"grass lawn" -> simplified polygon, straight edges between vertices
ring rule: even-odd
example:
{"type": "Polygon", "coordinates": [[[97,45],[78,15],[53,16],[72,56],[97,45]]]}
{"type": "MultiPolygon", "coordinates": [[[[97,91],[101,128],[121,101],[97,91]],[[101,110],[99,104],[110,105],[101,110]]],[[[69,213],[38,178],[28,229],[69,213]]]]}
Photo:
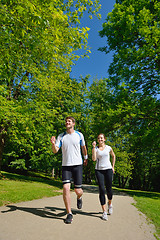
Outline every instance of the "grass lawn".
{"type": "Polygon", "coordinates": [[[51,197],[53,196],[62,194],[62,186],[61,182],[53,180],[54,179],[47,177],[43,177],[41,174],[41,177],[24,176],[16,174],[4,172],[1,172],[3,176],[3,177],[0,181],[0,206],[9,204],[11,203],[15,203],[23,201],[29,201],[35,199],[39,199],[45,197],[51,197]]]}
{"type": "Polygon", "coordinates": [[[156,229],[156,233],[155,237],[158,239],[160,239],[160,193],[158,193],[134,190],[127,190],[115,188],[115,189],[119,191],[124,192],[131,196],[135,199],[136,203],[134,205],[143,213],[148,217],[148,221],[149,220],[154,224],[156,229]]]}

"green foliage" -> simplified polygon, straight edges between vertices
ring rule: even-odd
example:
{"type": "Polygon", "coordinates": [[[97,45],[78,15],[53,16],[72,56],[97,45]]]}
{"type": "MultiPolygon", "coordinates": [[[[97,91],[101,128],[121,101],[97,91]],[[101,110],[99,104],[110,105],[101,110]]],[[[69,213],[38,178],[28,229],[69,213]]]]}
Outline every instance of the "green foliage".
{"type": "Polygon", "coordinates": [[[89,97],[91,105],[90,115],[91,117],[91,128],[94,133],[94,141],[100,132],[106,133],[108,143],[113,149],[116,154],[116,163],[115,167],[116,171],[115,182],[117,179],[119,186],[124,187],[129,181],[130,187],[147,190],[148,189],[154,189],[159,191],[158,180],[160,174],[159,169],[160,164],[159,159],[159,133],[160,129],[158,117],[159,113],[159,101],[150,96],[143,98],[140,93],[132,92],[126,88],[125,83],[115,89],[110,87],[112,80],[104,79],[100,80],[94,81],[90,88],[89,97]]]}
{"type": "MultiPolygon", "coordinates": [[[[103,30],[99,32],[101,37],[107,37],[107,45],[99,49],[106,52],[113,51],[114,55],[109,69],[110,79],[106,80],[108,91],[106,95],[104,90],[100,91],[109,98],[112,92],[111,103],[103,97],[102,103],[97,106],[97,116],[103,110],[98,125],[102,125],[103,130],[113,136],[118,134],[124,147],[120,149],[117,153],[122,151],[122,149],[126,151],[131,162],[130,172],[132,169],[132,175],[129,174],[130,179],[129,183],[130,187],[145,190],[149,189],[160,191],[159,187],[157,183],[160,175],[159,149],[160,149],[159,134],[160,130],[159,119],[159,112],[160,102],[158,98],[160,81],[159,83],[160,68],[159,59],[160,39],[159,18],[160,6],[159,1],[142,0],[138,2],[134,0],[124,1],[117,1],[112,12],[108,14],[107,18],[103,25],[103,30]]],[[[124,169],[122,163],[118,159],[117,166],[118,169],[124,169]]],[[[127,162],[123,155],[124,163],[127,162]]],[[[98,119],[97,120],[94,115],[95,123],[98,119]]]]}
{"type": "Polygon", "coordinates": [[[0,87],[0,167],[6,168],[11,167],[16,170],[29,170],[51,172],[53,167],[56,177],[61,177],[61,152],[54,156],[51,150],[50,139],[52,135],[56,136],[64,130],[64,120],[67,115],[73,115],[76,119],[76,128],[84,134],[89,156],[88,166],[84,168],[84,182],[91,182],[95,177],[94,170],[95,164],[91,159],[92,142],[96,139],[99,133],[104,132],[107,137],[107,142],[113,149],[116,154],[115,177],[115,182],[123,187],[127,185],[135,189],[146,189],[159,191],[160,163],[159,158],[160,150],[159,131],[160,133],[159,117],[160,101],[158,100],[160,67],[158,55],[160,48],[160,35],[159,24],[160,8],[159,1],[142,0],[138,2],[134,0],[124,1],[117,0],[112,12],[108,14],[107,18],[100,33],[100,37],[107,37],[108,46],[100,49],[105,52],[114,51],[114,58],[109,70],[110,75],[109,79],[96,79],[87,90],[88,77],[77,79],[71,79],[69,75],[74,61],[79,58],[75,50],[82,49],[85,57],[89,51],[87,44],[88,28],[81,27],[81,19],[86,11],[99,17],[99,1],[75,0],[63,1],[59,0],[45,1],[34,0],[26,1],[2,1],[0,7],[1,31],[0,40],[1,44],[0,65],[0,74],[1,78],[0,87]]]}
{"type": "Polygon", "coordinates": [[[11,168],[18,170],[16,169],[25,170],[27,169],[25,166],[25,159],[19,159],[10,163],[11,168]]]}
{"type": "Polygon", "coordinates": [[[159,27],[160,15],[160,5],[159,1],[141,0],[139,2],[130,0],[125,0],[120,3],[115,4],[114,8],[112,12],[108,14],[106,21],[103,25],[103,30],[99,32],[101,37],[107,36],[107,42],[109,46],[108,48],[106,47],[101,48],[102,51],[114,51],[114,57],[113,62],[110,66],[109,72],[112,77],[112,80],[115,87],[124,81],[127,83],[127,88],[133,90],[141,90],[145,95],[150,94],[156,94],[159,92],[159,88],[160,80],[159,82],[160,66],[159,58],[160,44],[160,31],[159,27]]]}
{"type": "Polygon", "coordinates": [[[75,50],[84,49],[84,56],[88,51],[87,43],[88,29],[80,26],[80,20],[85,11],[98,16],[99,5],[99,1],[61,1],[57,0],[47,1],[42,1],[36,0],[30,1],[26,0],[24,1],[2,1],[0,6],[1,26],[1,33],[0,40],[1,44],[0,65],[0,74],[1,78],[0,89],[0,102],[1,106],[0,117],[0,164],[6,167],[11,166],[17,168],[51,171],[52,167],[59,164],[60,156],[54,157],[51,152],[50,139],[51,135],[56,135],[64,129],[64,120],[67,115],[74,112],[77,119],[81,119],[81,107],[83,104],[83,89],[85,80],[78,81],[74,79],[70,79],[69,75],[73,61],[79,58],[75,50]]]}

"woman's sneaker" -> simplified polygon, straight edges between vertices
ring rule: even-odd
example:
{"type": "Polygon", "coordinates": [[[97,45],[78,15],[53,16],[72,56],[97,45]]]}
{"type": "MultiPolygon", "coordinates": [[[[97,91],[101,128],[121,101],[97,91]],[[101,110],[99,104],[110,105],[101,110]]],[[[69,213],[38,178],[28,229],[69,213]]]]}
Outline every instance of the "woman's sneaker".
{"type": "Polygon", "coordinates": [[[71,224],[73,219],[73,215],[72,214],[68,214],[64,222],[67,224],[71,224]]]}
{"type": "Polygon", "coordinates": [[[108,202],[108,214],[110,214],[110,216],[113,212],[113,207],[111,203],[110,206],[108,202]]]}
{"type": "Polygon", "coordinates": [[[103,220],[107,221],[108,219],[107,212],[103,212],[102,217],[103,220]]]}

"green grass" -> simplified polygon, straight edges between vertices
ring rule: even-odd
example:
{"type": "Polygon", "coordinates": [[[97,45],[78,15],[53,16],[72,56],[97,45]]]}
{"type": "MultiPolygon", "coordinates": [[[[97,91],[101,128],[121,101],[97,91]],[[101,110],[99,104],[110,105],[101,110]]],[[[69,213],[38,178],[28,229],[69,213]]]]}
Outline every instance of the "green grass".
{"type": "Polygon", "coordinates": [[[45,197],[51,197],[53,196],[62,194],[60,190],[62,189],[62,185],[61,182],[53,180],[54,179],[41,175],[39,176],[41,177],[35,177],[36,175],[32,173],[33,176],[26,176],[10,173],[5,172],[1,172],[3,176],[1,180],[0,181],[0,206],[5,205],[12,203],[15,203],[23,201],[29,201],[35,199],[39,199],[45,197]]]}
{"type": "Polygon", "coordinates": [[[156,234],[155,236],[158,240],[160,237],[160,193],[148,192],[144,191],[128,190],[121,189],[115,188],[115,189],[119,191],[124,192],[129,195],[133,197],[136,202],[134,205],[136,206],[136,208],[146,215],[149,220],[153,223],[156,229],[156,234]]]}

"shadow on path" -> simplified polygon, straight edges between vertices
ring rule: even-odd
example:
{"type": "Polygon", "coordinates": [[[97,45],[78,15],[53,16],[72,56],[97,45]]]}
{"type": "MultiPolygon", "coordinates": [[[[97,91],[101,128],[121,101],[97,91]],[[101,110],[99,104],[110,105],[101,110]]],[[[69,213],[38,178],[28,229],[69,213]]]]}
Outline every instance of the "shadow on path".
{"type": "Polygon", "coordinates": [[[0,211],[3,213],[13,212],[18,210],[21,211],[30,213],[36,215],[40,217],[47,218],[53,218],[53,219],[55,218],[60,220],[64,220],[61,218],[60,217],[65,215],[66,213],[65,214],[65,209],[61,208],[53,208],[52,212],[46,210],[46,208],[35,208],[25,207],[21,207],[13,205],[8,205],[5,207],[11,208],[5,211],[0,211]],[[55,210],[60,210],[63,212],[60,214],[53,213],[55,212],[57,211],[55,210]]]}
{"type": "MultiPolygon", "coordinates": [[[[1,211],[1,213],[5,213],[17,211],[21,211],[33,214],[40,217],[46,218],[50,218],[60,220],[65,220],[65,218],[63,218],[66,214],[66,209],[64,208],[52,207],[36,208],[24,207],[20,207],[13,205],[8,205],[5,207],[11,208],[5,211],[1,211]],[[60,213],[56,213],[57,210],[60,213]]],[[[101,217],[97,215],[101,213],[99,212],[85,212],[80,210],[72,209],[72,211],[73,215],[74,215],[78,214],[92,217],[96,217],[100,218],[101,217]]]]}
{"type": "MultiPolygon", "coordinates": [[[[99,190],[98,186],[86,185],[84,184],[82,187],[84,192],[95,194],[99,194],[99,190]]],[[[112,189],[113,191],[113,195],[127,196],[127,193],[118,191],[119,190],[112,189]]]]}

